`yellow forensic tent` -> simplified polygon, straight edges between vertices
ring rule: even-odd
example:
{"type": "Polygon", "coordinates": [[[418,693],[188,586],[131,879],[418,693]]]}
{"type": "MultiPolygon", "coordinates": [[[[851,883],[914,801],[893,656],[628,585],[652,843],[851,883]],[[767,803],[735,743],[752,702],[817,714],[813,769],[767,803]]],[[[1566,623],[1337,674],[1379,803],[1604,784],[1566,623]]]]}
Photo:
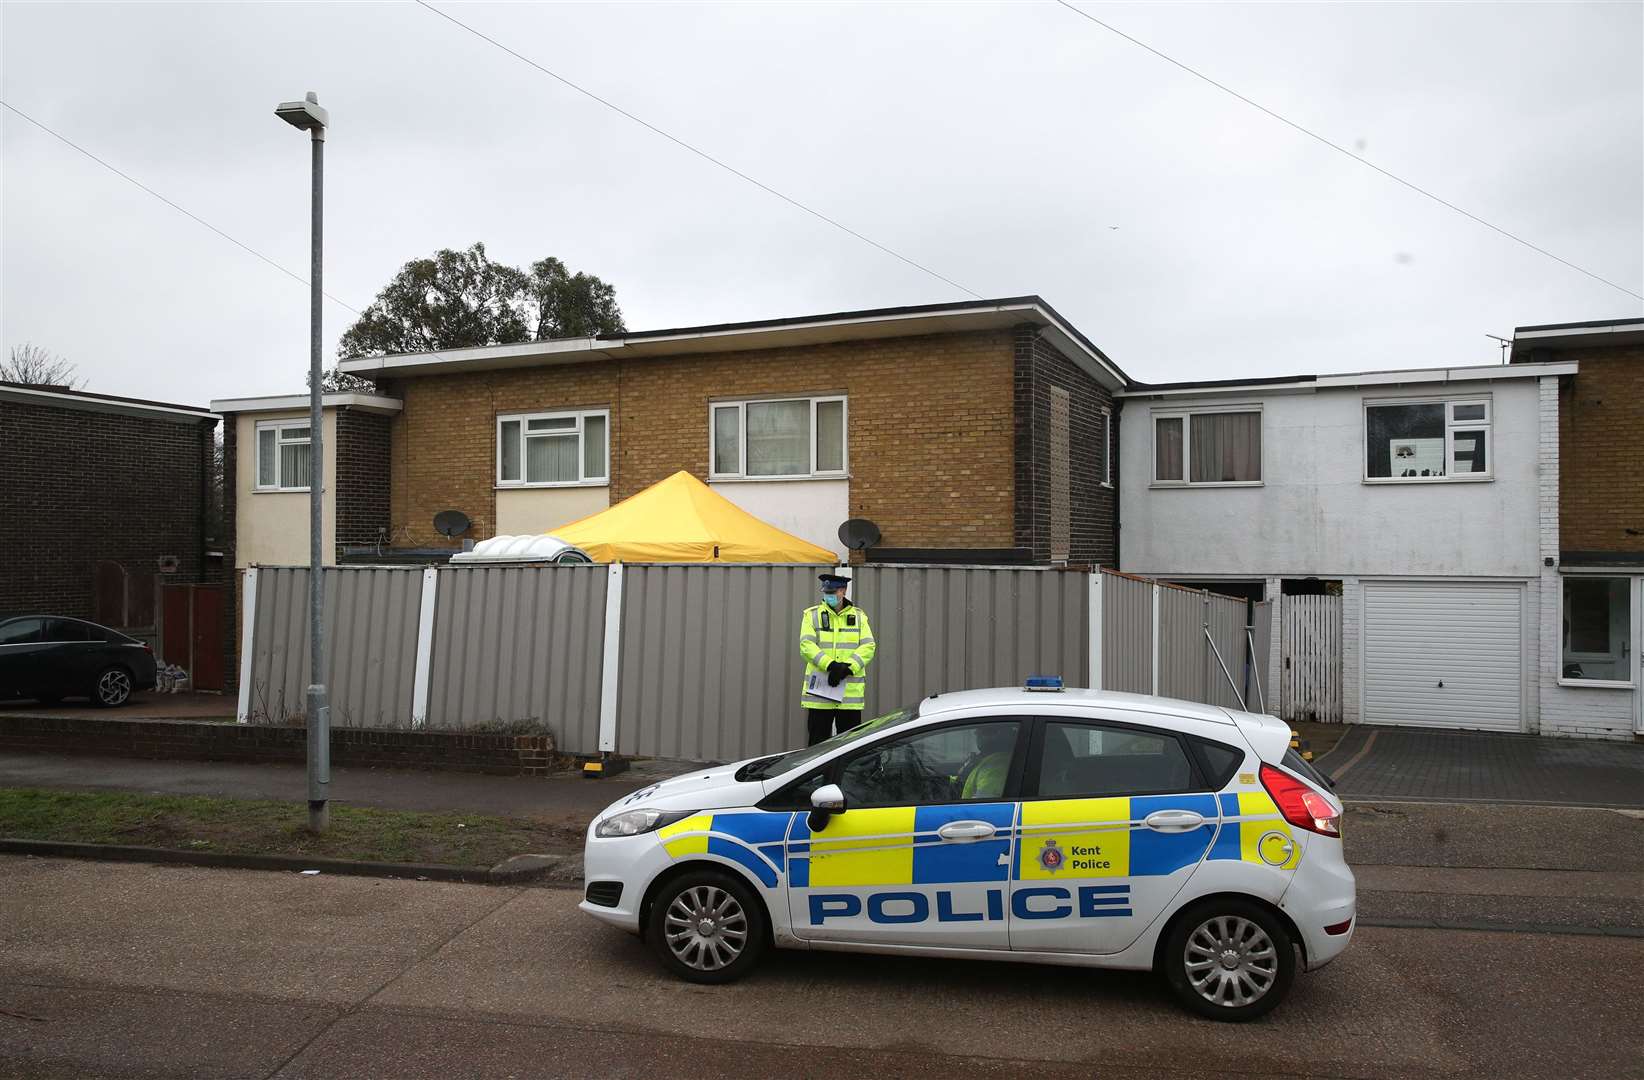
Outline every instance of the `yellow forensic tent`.
{"type": "Polygon", "coordinates": [[[552,531],[552,535],[584,551],[598,562],[637,562],[836,563],[835,554],[767,524],[724,498],[690,473],[682,470],[608,509],[552,531]]]}

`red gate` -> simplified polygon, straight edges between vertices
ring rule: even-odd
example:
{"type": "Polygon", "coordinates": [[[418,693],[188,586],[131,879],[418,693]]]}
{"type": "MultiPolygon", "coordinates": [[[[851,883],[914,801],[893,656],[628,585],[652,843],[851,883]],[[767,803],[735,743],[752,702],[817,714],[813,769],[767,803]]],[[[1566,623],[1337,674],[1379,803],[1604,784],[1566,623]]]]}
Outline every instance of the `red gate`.
{"type": "Polygon", "coordinates": [[[226,588],[219,585],[167,584],[162,587],[161,635],[161,658],[165,663],[177,665],[189,672],[193,688],[199,690],[221,690],[225,689],[224,618],[226,588]]]}

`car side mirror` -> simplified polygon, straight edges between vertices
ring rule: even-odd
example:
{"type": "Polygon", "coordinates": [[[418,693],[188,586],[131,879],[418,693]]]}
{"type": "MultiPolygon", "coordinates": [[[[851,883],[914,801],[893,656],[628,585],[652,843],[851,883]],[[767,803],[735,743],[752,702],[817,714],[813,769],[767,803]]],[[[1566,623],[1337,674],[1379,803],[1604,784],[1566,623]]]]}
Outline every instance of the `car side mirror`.
{"type": "Polygon", "coordinates": [[[845,811],[845,796],[837,784],[826,784],[815,790],[811,796],[812,809],[809,816],[809,825],[812,832],[823,831],[830,816],[845,811]]]}

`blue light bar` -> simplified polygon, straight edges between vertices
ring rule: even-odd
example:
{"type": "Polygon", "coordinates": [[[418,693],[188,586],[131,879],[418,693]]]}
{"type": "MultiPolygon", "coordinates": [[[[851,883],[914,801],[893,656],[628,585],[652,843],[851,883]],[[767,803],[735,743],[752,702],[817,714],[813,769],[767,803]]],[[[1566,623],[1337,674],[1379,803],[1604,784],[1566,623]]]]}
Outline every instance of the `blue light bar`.
{"type": "Polygon", "coordinates": [[[1063,690],[1063,680],[1061,676],[1052,676],[1034,675],[1027,678],[1025,686],[1026,691],[1043,692],[1058,692],[1063,690]]]}

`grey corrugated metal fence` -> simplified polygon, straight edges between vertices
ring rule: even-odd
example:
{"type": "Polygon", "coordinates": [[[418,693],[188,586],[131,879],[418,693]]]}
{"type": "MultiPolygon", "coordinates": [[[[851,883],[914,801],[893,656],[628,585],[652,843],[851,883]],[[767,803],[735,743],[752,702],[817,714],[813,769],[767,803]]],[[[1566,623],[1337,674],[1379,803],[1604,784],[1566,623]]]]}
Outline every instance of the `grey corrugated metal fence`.
{"type": "Polygon", "coordinates": [[[1100,577],[1102,616],[1101,645],[1102,669],[1101,687],[1108,689],[1147,694],[1153,692],[1153,583],[1148,580],[1102,570],[1100,577]]]}
{"type": "Polygon", "coordinates": [[[1256,709],[1262,704],[1255,683],[1265,672],[1271,606],[1265,602],[1251,605],[1244,600],[1104,570],[1100,575],[1102,688],[1156,694],[1236,708],[1256,709]],[[1246,633],[1251,621],[1256,620],[1257,634],[1246,633]]]}
{"type": "Polygon", "coordinates": [[[616,748],[622,754],[728,761],[802,745],[804,732],[798,701],[802,669],[797,640],[800,611],[816,602],[817,574],[832,567],[797,565],[705,565],[655,564],[624,567],[616,748]]]}
{"type": "Polygon", "coordinates": [[[855,569],[851,595],[869,612],[879,649],[873,676],[868,681],[867,710],[871,716],[910,703],[934,692],[1021,684],[1029,674],[1061,675],[1070,687],[1090,684],[1088,596],[1088,575],[1046,569],[870,566],[855,569]]]}
{"type": "MultiPolygon", "coordinates": [[[[799,613],[815,601],[817,565],[631,565],[328,569],[328,637],[336,723],[350,726],[550,730],[567,752],[727,760],[788,748],[804,740],[797,641],[799,613]]],[[[853,595],[870,615],[879,651],[868,681],[867,711],[873,715],[941,691],[1020,684],[1029,674],[1060,674],[1068,684],[1163,694],[1237,707],[1243,694],[1256,706],[1251,674],[1265,671],[1266,629],[1257,634],[1258,656],[1247,645],[1245,602],[1121,575],[1010,567],[872,566],[855,568],[853,595]],[[1093,642],[1093,599],[1101,606],[1093,642]]],[[[260,568],[246,573],[247,641],[240,716],[274,722],[302,714],[306,682],[306,569],[260,568]]]]}
{"type": "MultiPolygon", "coordinates": [[[[335,568],[325,570],[325,632],[332,724],[345,727],[401,727],[410,717],[417,643],[417,620],[421,591],[421,572],[411,568],[335,568]]],[[[242,716],[247,698],[254,717],[268,723],[302,716],[309,679],[308,645],[308,568],[263,568],[257,572],[256,601],[249,628],[252,653],[250,685],[242,688],[242,716]]]]}
{"type": "Polygon", "coordinates": [[[607,575],[605,567],[571,565],[548,567],[448,567],[439,569],[428,674],[427,716],[434,727],[455,728],[530,726],[551,730],[562,747],[594,747],[598,736],[607,575]]]}

